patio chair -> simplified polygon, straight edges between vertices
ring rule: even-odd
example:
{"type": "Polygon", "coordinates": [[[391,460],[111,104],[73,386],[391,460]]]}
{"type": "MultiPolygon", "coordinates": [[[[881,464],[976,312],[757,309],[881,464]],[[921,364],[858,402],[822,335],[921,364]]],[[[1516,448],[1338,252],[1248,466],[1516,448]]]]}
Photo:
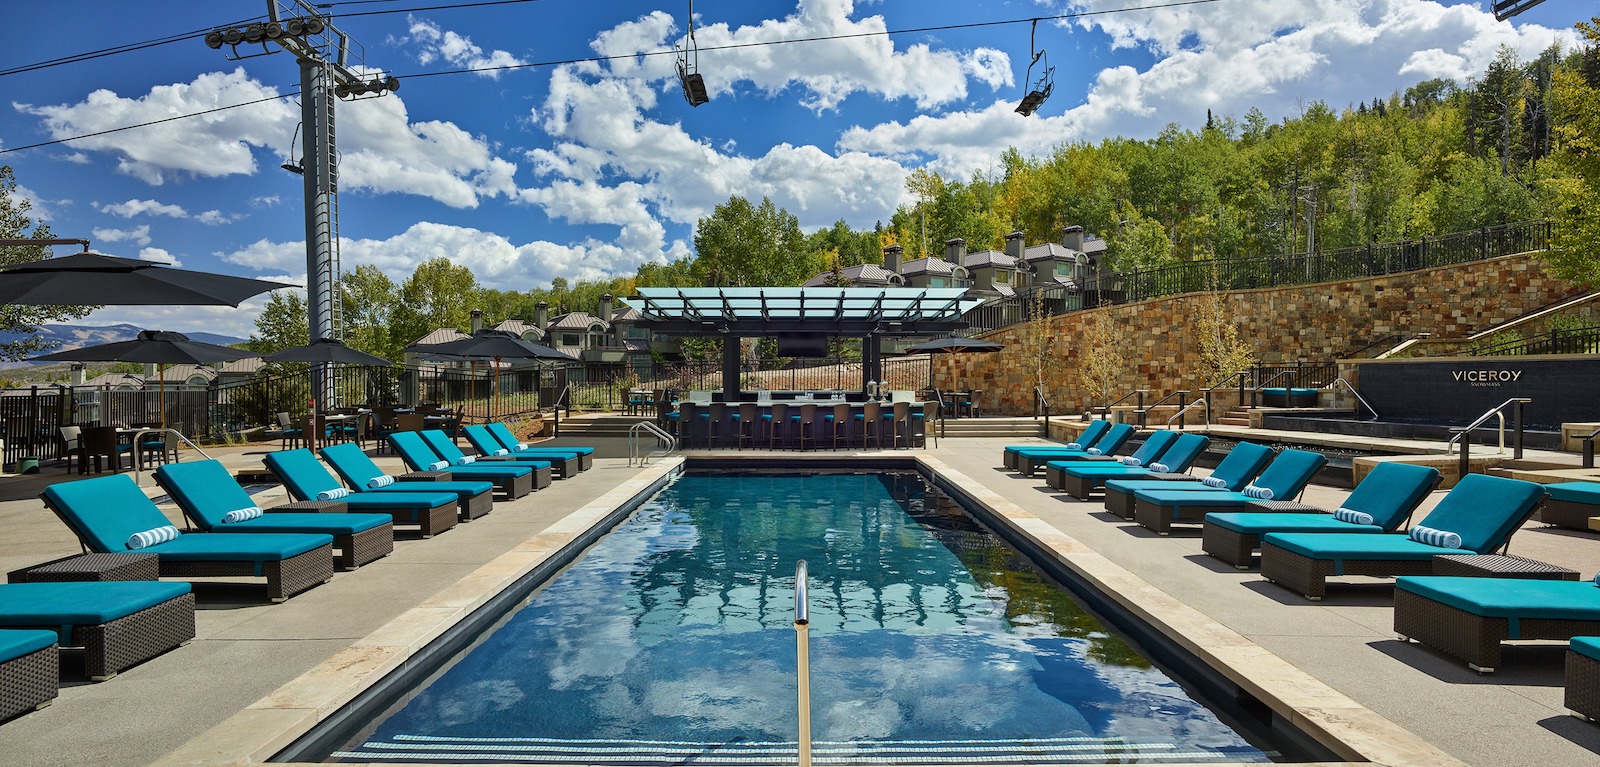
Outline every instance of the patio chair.
{"type": "Polygon", "coordinates": [[[336,554],[335,567],[352,570],[390,554],[394,549],[392,518],[387,514],[361,513],[275,512],[268,508],[255,515],[233,513],[259,507],[221,464],[213,459],[164,465],[155,470],[155,480],[175,501],[187,519],[206,532],[243,533],[320,533],[332,536],[336,554]]]}
{"type": "MultiPolygon", "coordinates": [[[[59,649],[56,631],[37,629],[0,629],[0,698],[0,722],[30,711],[42,708],[50,704],[59,694],[59,649]]],[[[0,600],[5,597],[0,590],[0,600]]]]}
{"type": "Polygon", "coordinates": [[[279,412],[276,416],[279,425],[281,442],[281,449],[297,448],[304,437],[304,429],[298,426],[289,412],[279,412]]]}
{"type": "MultiPolygon", "coordinates": [[[[861,438],[863,449],[867,448],[869,440],[876,441],[879,450],[883,445],[882,432],[881,404],[875,401],[863,403],[859,412],[852,412],[852,419],[858,423],[859,427],[857,431],[861,438]]],[[[774,405],[774,410],[782,406],[774,405]]]]}
{"type": "Polygon", "coordinates": [[[1156,454],[1138,465],[1108,465],[1078,462],[1049,462],[1045,464],[1047,484],[1054,488],[1064,490],[1070,495],[1081,500],[1088,500],[1093,492],[1102,488],[1107,481],[1120,479],[1127,480],[1144,479],[1152,473],[1185,473],[1210,445],[1209,438],[1201,434],[1163,431],[1153,435],[1133,457],[1144,458],[1138,455],[1164,435],[1171,436],[1164,447],[1159,445],[1155,447],[1156,454]]]}
{"type": "Polygon", "coordinates": [[[595,448],[588,446],[545,446],[522,443],[504,422],[491,422],[484,426],[493,438],[512,455],[526,455],[537,457],[542,454],[557,454],[576,453],[580,456],[579,471],[586,471],[592,468],[595,448]]]}
{"type": "Polygon", "coordinates": [[[83,428],[80,437],[83,453],[80,462],[80,473],[87,473],[87,465],[92,459],[95,474],[101,472],[101,457],[105,458],[113,472],[120,472],[122,467],[122,459],[125,454],[131,459],[131,445],[121,441],[116,426],[93,426],[83,428]]]}
{"type": "Polygon", "coordinates": [[[1135,511],[1134,493],[1151,489],[1198,490],[1221,489],[1235,491],[1241,490],[1266,466],[1273,456],[1272,449],[1253,443],[1243,442],[1234,446],[1206,478],[1174,473],[1153,473],[1145,479],[1109,480],[1104,483],[1104,506],[1107,511],[1124,519],[1133,519],[1135,511]]]}
{"type": "MultiPolygon", "coordinates": [[[[501,461],[511,459],[529,459],[549,462],[557,475],[563,478],[571,477],[582,471],[584,455],[576,451],[568,451],[551,449],[515,451],[507,447],[484,425],[469,425],[463,428],[463,435],[474,449],[479,460],[501,461]]],[[[424,440],[429,432],[424,431],[424,440]]]]}
{"type": "Polygon", "coordinates": [[[1211,556],[1229,563],[1242,570],[1250,567],[1261,536],[1273,532],[1312,532],[1389,533],[1399,529],[1441,480],[1439,470],[1421,465],[1387,461],[1376,465],[1352,491],[1336,510],[1312,511],[1312,507],[1305,507],[1306,513],[1250,510],[1207,514],[1204,521],[1202,550],[1211,556]]]}
{"type": "Polygon", "coordinates": [[[1091,446],[1113,425],[1109,420],[1095,419],[1088,422],[1087,426],[1073,441],[1062,444],[1052,444],[1010,445],[1003,448],[1003,466],[1011,471],[1017,468],[1017,452],[1024,450],[1052,450],[1064,453],[1078,453],[1091,446]]]}
{"type": "Polygon", "coordinates": [[[448,471],[453,479],[491,481],[509,499],[520,498],[538,487],[548,486],[550,480],[550,470],[548,465],[540,471],[530,466],[477,464],[462,466],[453,466],[435,453],[421,437],[420,432],[406,431],[389,435],[390,445],[411,471],[448,471]]]}
{"type": "Polygon", "coordinates": [[[86,551],[102,552],[138,551],[157,554],[160,577],[181,578],[225,576],[266,577],[268,598],[277,603],[332,579],[332,537],[321,534],[249,534],[219,533],[185,534],[177,531],[132,478],[121,474],[56,484],[45,489],[41,499],[75,532],[86,551]],[[141,539],[169,539],[140,547],[141,539]]]}
{"type": "Polygon", "coordinates": [[[180,442],[178,435],[169,429],[158,432],[144,434],[139,444],[139,448],[141,465],[150,465],[156,463],[166,464],[169,460],[175,462],[180,460],[179,454],[180,442]]]}
{"type": "MultiPolygon", "coordinates": [[[[446,471],[453,471],[474,466],[496,467],[501,466],[525,466],[546,477],[552,476],[553,466],[551,461],[541,457],[496,456],[480,457],[465,455],[444,432],[437,430],[425,430],[417,433],[430,450],[448,464],[446,471]]],[[[538,485],[539,480],[535,480],[536,486],[541,488],[549,483],[538,485]]]]}
{"type": "Polygon", "coordinates": [[[81,471],[85,455],[81,440],[82,427],[74,425],[70,426],[62,426],[59,430],[63,445],[62,454],[66,462],[66,471],[71,474],[72,468],[72,461],[74,457],[78,459],[81,471]]]}
{"type": "Polygon", "coordinates": [[[1163,535],[1169,534],[1174,523],[1202,523],[1208,513],[1242,510],[1255,500],[1292,500],[1298,498],[1310,480],[1327,462],[1327,457],[1318,452],[1286,448],[1249,484],[1239,491],[1222,490],[1194,491],[1173,490],[1169,487],[1134,491],[1135,523],[1163,535]]]}
{"type": "Polygon", "coordinates": [[[1169,430],[1162,430],[1153,433],[1143,441],[1139,448],[1131,455],[1112,461],[1090,461],[1058,460],[1046,461],[1044,465],[1046,484],[1053,487],[1066,482],[1062,472],[1068,467],[1085,465],[1108,469],[1114,466],[1124,469],[1136,468],[1141,470],[1141,474],[1149,470],[1144,467],[1153,462],[1177,439],[1179,433],[1169,430]]]}
{"type": "Polygon", "coordinates": [[[471,521],[492,511],[492,497],[495,486],[492,482],[465,480],[437,480],[434,473],[418,474],[387,475],[359,446],[347,443],[322,448],[319,452],[324,462],[333,469],[343,483],[355,493],[414,492],[448,492],[456,494],[459,516],[464,521],[471,521]]]}
{"type": "Polygon", "coordinates": [[[346,505],[345,510],[390,515],[393,524],[416,525],[422,537],[428,538],[456,526],[458,514],[457,495],[451,492],[429,491],[364,495],[350,493],[316,458],[309,449],[301,449],[267,453],[262,462],[282,483],[291,496],[298,501],[337,501],[346,505]]]}
{"type": "Polygon", "coordinates": [[[1544,485],[1549,496],[1539,510],[1536,519],[1545,524],[1567,528],[1588,531],[1591,518],[1600,517],[1600,482],[1588,481],[1574,481],[1544,485]]]}
{"type": "MultiPolygon", "coordinates": [[[[86,675],[95,682],[110,679],[125,669],[182,645],[195,637],[195,604],[190,584],[152,581],[114,581],[110,582],[48,582],[0,584],[0,627],[8,634],[21,634],[14,647],[40,646],[40,642],[50,642],[50,659],[17,657],[35,665],[34,669],[12,668],[37,677],[48,663],[52,689],[55,685],[54,646],[82,648],[86,675]]],[[[0,706],[10,707],[13,690],[23,691],[8,684],[0,684],[0,706]]]]}
{"type": "MultiPolygon", "coordinates": [[[[1470,669],[1489,674],[1501,665],[1502,643],[1509,640],[1564,640],[1600,633],[1600,589],[1593,580],[1546,580],[1457,576],[1409,576],[1396,578],[1394,595],[1393,628],[1403,641],[1414,641],[1466,662],[1470,669]]],[[[1575,693],[1593,699],[1595,690],[1571,690],[1569,681],[1568,701],[1575,693]]],[[[1593,639],[1577,645],[1593,651],[1593,639]]]]}
{"type": "Polygon", "coordinates": [[[1119,423],[1112,426],[1092,445],[1080,451],[1060,448],[1022,448],[1012,452],[1014,465],[1012,469],[1030,478],[1041,464],[1051,461],[1109,461],[1115,459],[1135,432],[1133,425],[1119,423]]]}
{"type": "Polygon", "coordinates": [[[1408,535],[1343,533],[1269,533],[1261,538],[1262,577],[1318,601],[1324,596],[1328,576],[1363,575],[1384,577],[1431,574],[1434,555],[1487,553],[1506,547],[1513,532],[1529,518],[1545,495],[1542,486],[1528,482],[1471,473],[1459,481],[1421,522],[1411,528],[1408,535]]]}

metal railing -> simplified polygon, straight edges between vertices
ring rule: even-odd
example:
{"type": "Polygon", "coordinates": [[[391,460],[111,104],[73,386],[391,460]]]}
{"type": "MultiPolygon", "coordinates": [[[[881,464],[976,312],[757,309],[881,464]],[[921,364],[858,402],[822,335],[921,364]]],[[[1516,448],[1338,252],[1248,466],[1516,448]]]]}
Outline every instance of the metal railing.
{"type": "Polygon", "coordinates": [[[1600,325],[1569,329],[1552,329],[1547,334],[1533,338],[1524,338],[1469,350],[1469,354],[1476,356],[1500,356],[1550,354],[1582,354],[1593,353],[1600,349],[1600,325]]]}
{"type": "Polygon", "coordinates": [[[1049,428],[1051,413],[1051,407],[1049,402],[1043,391],[1041,386],[1034,387],[1035,411],[1035,419],[1040,418],[1041,412],[1043,417],[1042,430],[1041,436],[1045,438],[1049,438],[1050,432],[1049,428]]]}
{"type": "Polygon", "coordinates": [[[1456,434],[1447,443],[1446,456],[1459,441],[1459,467],[1460,477],[1464,477],[1469,473],[1470,433],[1492,418],[1498,418],[1499,454],[1505,454],[1505,426],[1504,409],[1512,405],[1513,415],[1513,433],[1514,449],[1513,458],[1521,459],[1523,455],[1523,437],[1522,418],[1523,406],[1533,400],[1529,398],[1511,398],[1486,412],[1466,427],[1450,429],[1456,434]]]}
{"type": "MultiPolygon", "coordinates": [[[[1380,418],[1377,411],[1366,401],[1349,381],[1343,377],[1339,376],[1329,383],[1326,388],[1335,389],[1337,384],[1343,384],[1346,388],[1357,400],[1359,404],[1367,409],[1373,415],[1371,420],[1376,421],[1380,418]]],[[[1359,417],[1359,408],[1356,413],[1359,417]]]]}
{"type": "Polygon", "coordinates": [[[1104,406],[1098,407],[1090,407],[1089,413],[1096,413],[1108,416],[1111,411],[1114,407],[1131,398],[1135,399],[1135,410],[1143,410],[1144,395],[1152,391],[1149,389],[1136,389],[1116,400],[1104,406]]]}
{"type": "Polygon", "coordinates": [[[1582,447],[1581,450],[1581,466],[1586,469],[1595,467],[1595,440],[1600,437],[1600,428],[1596,430],[1581,438],[1582,447]]]}
{"type": "Polygon", "coordinates": [[[796,633],[798,709],[798,731],[797,738],[799,767],[811,767],[811,728],[809,658],[808,566],[805,560],[799,560],[796,565],[795,580],[795,610],[793,626],[796,633]]]}
{"type": "Polygon", "coordinates": [[[639,467],[646,466],[650,459],[662,457],[669,455],[677,449],[678,441],[675,437],[651,421],[639,421],[629,428],[629,452],[628,467],[634,467],[636,459],[639,467]],[[658,445],[665,446],[655,450],[646,455],[640,456],[639,434],[641,430],[652,434],[656,439],[658,445]]]}
{"type": "Polygon", "coordinates": [[[132,439],[134,459],[134,478],[137,483],[141,481],[144,468],[144,458],[145,450],[141,449],[147,435],[156,434],[165,435],[170,433],[176,436],[180,442],[197,452],[205,460],[210,460],[210,456],[202,449],[181,432],[173,428],[144,428],[134,433],[132,439]]]}
{"type": "Polygon", "coordinates": [[[1197,407],[1201,407],[1205,409],[1206,413],[1206,425],[1209,426],[1211,420],[1209,406],[1207,400],[1203,398],[1194,400],[1179,410],[1165,422],[1170,428],[1176,420],[1178,429],[1181,431],[1184,427],[1184,417],[1188,411],[1197,407]]]}
{"type": "Polygon", "coordinates": [[[1145,428],[1148,413],[1176,397],[1180,411],[1186,407],[1187,397],[1191,392],[1187,390],[1178,390],[1164,396],[1146,407],[1139,408],[1136,412],[1138,419],[1138,427],[1145,428]]]}

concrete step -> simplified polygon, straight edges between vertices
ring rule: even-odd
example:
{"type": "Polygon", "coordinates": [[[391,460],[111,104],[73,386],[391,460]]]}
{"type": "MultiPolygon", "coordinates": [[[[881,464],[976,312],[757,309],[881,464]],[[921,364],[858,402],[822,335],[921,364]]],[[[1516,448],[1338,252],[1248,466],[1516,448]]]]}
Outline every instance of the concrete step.
{"type": "Polygon", "coordinates": [[[1222,425],[1243,428],[1250,428],[1250,421],[1248,417],[1239,417],[1223,416],[1217,420],[1218,425],[1222,425]]]}

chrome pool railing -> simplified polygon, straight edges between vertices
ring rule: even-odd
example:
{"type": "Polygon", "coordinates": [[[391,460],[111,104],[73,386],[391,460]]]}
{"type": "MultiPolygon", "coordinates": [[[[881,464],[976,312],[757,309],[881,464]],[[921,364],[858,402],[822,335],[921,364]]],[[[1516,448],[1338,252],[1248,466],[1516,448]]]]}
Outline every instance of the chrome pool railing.
{"type": "Polygon", "coordinates": [[[661,457],[671,454],[677,449],[678,439],[652,422],[648,421],[640,421],[629,428],[629,452],[628,467],[634,467],[636,459],[640,467],[647,465],[649,459],[661,457]],[[655,437],[659,445],[664,446],[642,456],[639,441],[639,434],[641,430],[646,431],[655,437]]]}
{"type": "Polygon", "coordinates": [[[796,565],[795,584],[795,607],[794,628],[796,633],[797,651],[798,708],[798,767],[811,767],[811,739],[809,661],[808,566],[805,560],[799,560],[796,565]]]}

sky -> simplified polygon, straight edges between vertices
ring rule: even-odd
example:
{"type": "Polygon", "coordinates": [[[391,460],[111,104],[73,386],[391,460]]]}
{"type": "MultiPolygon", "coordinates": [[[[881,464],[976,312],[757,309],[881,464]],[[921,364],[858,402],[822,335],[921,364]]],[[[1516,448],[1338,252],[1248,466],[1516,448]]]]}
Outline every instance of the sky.
{"type": "MultiPolygon", "coordinates": [[[[904,179],[918,166],[958,179],[992,170],[1006,147],[1041,157],[1063,142],[1153,137],[1168,123],[1198,131],[1209,110],[1220,117],[1259,109],[1274,121],[1294,117],[1318,99],[1339,110],[1440,76],[1464,83],[1482,72],[1503,45],[1529,60],[1553,43],[1574,46],[1573,24],[1595,15],[1592,0],[1550,0],[1504,23],[1494,20],[1487,1],[1374,0],[703,0],[693,6],[699,70],[709,88],[710,102],[693,108],[682,98],[671,50],[687,36],[689,3],[576,0],[361,0],[329,3],[323,10],[352,41],[351,65],[399,77],[399,91],[336,106],[342,268],[371,264],[400,283],[422,262],[443,256],[472,270],[481,286],[510,291],[633,273],[640,264],[690,257],[695,223],[731,196],[769,197],[811,231],[842,220],[859,229],[885,221],[906,198],[904,179]],[[1039,48],[1055,71],[1052,96],[1031,118],[1013,111],[1043,66],[1028,67],[1039,48]]],[[[209,49],[197,35],[165,44],[139,45],[264,16],[267,0],[171,0],[165,3],[61,0],[15,4],[6,10],[13,41],[0,52],[0,164],[12,165],[22,193],[58,237],[89,238],[95,251],[210,271],[305,285],[302,179],[279,166],[297,157],[299,70],[292,55],[273,46],[209,49]],[[47,61],[119,47],[134,49],[41,67],[47,61]],[[208,111],[205,115],[120,131],[112,129],[208,111]]],[[[250,336],[263,295],[238,307],[104,307],[81,323],[250,336]]]]}

